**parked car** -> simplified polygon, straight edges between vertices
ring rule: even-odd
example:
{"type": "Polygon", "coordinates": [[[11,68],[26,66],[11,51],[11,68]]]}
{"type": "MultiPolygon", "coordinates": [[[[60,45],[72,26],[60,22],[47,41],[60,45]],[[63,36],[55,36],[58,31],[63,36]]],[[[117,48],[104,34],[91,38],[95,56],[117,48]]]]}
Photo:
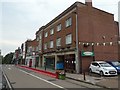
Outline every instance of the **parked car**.
{"type": "Polygon", "coordinates": [[[118,74],[120,74],[120,62],[116,61],[105,61],[111,65],[116,69],[118,74]]]}
{"type": "Polygon", "coordinates": [[[99,74],[102,76],[104,75],[107,76],[113,75],[117,75],[117,70],[112,66],[108,63],[104,61],[94,61],[92,62],[91,63],[89,68],[90,72],[91,72],[99,74]]]}

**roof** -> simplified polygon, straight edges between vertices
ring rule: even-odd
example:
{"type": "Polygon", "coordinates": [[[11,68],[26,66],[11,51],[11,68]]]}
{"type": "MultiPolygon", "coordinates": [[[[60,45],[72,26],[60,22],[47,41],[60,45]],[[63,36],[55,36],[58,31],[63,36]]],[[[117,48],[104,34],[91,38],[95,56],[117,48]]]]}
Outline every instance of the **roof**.
{"type": "Polygon", "coordinates": [[[92,62],[101,63],[107,63],[104,61],[94,61],[92,62]]]}
{"type": "MultiPolygon", "coordinates": [[[[87,4],[82,3],[78,1],[76,2],[69,7],[64,11],[52,20],[44,26],[40,27],[38,31],[37,30],[36,34],[43,29],[47,28],[47,27],[62,17],[76,7],[81,4],[82,5],[86,5],[87,7],[87,4]]],[[[107,14],[114,15],[110,13],[99,9],[95,7],[91,7],[93,8],[100,11],[105,13],[107,14]]]]}

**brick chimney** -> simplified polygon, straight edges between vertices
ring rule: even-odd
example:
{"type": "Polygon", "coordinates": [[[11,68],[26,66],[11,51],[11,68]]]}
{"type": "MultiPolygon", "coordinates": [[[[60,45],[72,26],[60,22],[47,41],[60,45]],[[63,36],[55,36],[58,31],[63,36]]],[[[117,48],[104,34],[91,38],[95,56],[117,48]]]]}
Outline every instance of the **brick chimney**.
{"type": "Polygon", "coordinates": [[[85,0],[85,4],[88,6],[92,7],[92,0],[85,0]]]}

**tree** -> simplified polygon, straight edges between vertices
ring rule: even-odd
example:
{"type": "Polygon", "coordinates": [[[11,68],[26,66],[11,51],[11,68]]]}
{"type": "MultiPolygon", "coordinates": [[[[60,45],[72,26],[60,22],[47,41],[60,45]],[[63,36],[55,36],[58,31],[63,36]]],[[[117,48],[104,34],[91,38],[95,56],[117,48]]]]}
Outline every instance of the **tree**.
{"type": "Polygon", "coordinates": [[[3,59],[2,64],[11,64],[11,62],[13,58],[14,53],[10,52],[12,53],[7,54],[3,59]]]}

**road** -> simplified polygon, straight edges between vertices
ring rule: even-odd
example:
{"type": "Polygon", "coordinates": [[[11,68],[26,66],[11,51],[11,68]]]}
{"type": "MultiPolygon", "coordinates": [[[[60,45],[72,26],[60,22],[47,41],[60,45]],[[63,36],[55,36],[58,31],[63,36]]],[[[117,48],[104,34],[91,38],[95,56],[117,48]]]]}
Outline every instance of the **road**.
{"type": "MultiPolygon", "coordinates": [[[[71,90],[73,88],[77,88],[75,89],[82,88],[86,88],[86,90],[90,90],[93,89],[95,90],[96,88],[100,88],[100,87],[88,84],[85,83],[72,80],[69,79],[63,80],[56,79],[42,74],[33,72],[33,71],[28,70],[19,68],[13,65],[3,65],[3,70],[10,82],[10,83],[14,89],[17,88],[53,88],[51,89],[55,88],[55,89],[57,88],[61,90],[71,90]]],[[[102,88],[102,90],[106,90],[104,89],[102,88]]]]}
{"type": "Polygon", "coordinates": [[[2,87],[2,65],[0,63],[0,90],[2,87]]]}

